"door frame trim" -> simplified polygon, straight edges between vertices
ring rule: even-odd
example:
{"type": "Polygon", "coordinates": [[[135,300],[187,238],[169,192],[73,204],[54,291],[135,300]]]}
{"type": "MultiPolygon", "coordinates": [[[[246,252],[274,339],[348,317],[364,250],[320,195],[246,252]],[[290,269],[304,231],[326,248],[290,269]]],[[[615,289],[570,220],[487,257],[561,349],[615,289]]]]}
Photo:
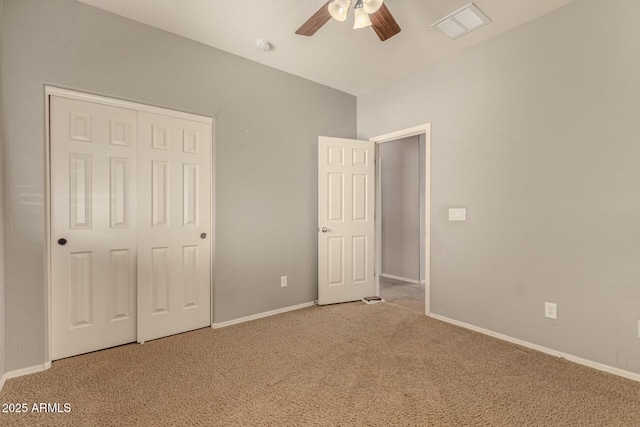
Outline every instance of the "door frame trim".
{"type": "Polygon", "coordinates": [[[46,85],[45,88],[45,93],[47,96],[47,101],[49,96],[56,96],[105,105],[128,109],[178,118],[209,124],[213,124],[214,120],[213,118],[175,110],[144,104],[113,98],[65,89],[46,85]]]}
{"type": "Polygon", "coordinates": [[[425,135],[425,195],[424,230],[425,238],[424,248],[425,276],[424,280],[425,284],[425,315],[430,315],[431,311],[430,301],[431,281],[430,283],[431,269],[430,261],[431,245],[431,229],[430,220],[431,198],[431,123],[424,124],[408,128],[369,138],[369,140],[376,143],[376,158],[378,162],[376,170],[376,208],[375,225],[376,229],[375,248],[375,289],[376,295],[379,295],[379,284],[381,273],[381,238],[382,234],[381,221],[381,201],[379,196],[380,186],[378,180],[381,168],[381,162],[378,154],[379,144],[386,142],[423,134],[425,135]]]}
{"type": "Polygon", "coordinates": [[[52,298],[51,249],[52,245],[51,228],[51,171],[50,100],[51,96],[55,96],[110,106],[163,115],[171,117],[189,120],[211,125],[211,154],[210,183],[211,187],[210,208],[210,261],[211,265],[210,276],[210,325],[213,326],[213,312],[215,241],[216,236],[215,221],[215,118],[144,104],[51,86],[46,84],[44,88],[45,102],[45,199],[45,232],[46,236],[45,247],[45,285],[46,309],[45,318],[47,323],[45,329],[47,333],[45,339],[45,359],[50,365],[52,350],[52,298]]]}

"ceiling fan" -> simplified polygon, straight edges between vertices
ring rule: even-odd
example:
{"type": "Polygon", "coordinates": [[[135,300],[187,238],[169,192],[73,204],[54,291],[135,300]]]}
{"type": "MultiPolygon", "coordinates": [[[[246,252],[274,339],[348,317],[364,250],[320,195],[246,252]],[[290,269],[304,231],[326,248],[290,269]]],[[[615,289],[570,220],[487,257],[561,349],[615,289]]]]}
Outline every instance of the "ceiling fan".
{"type": "MultiPolygon", "coordinates": [[[[354,7],[355,20],[354,25],[354,29],[364,28],[371,25],[381,41],[385,41],[399,33],[401,29],[389,10],[383,2],[385,0],[356,0],[354,7]]],[[[306,36],[312,36],[333,17],[338,21],[345,21],[351,4],[352,0],[329,0],[294,33],[306,36]]]]}

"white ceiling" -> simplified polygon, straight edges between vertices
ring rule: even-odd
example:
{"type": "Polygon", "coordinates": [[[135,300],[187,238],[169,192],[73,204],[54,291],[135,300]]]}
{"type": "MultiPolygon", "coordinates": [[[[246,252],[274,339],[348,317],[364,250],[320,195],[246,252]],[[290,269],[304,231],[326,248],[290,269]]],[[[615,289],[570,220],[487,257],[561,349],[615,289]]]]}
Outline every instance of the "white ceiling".
{"type": "Polygon", "coordinates": [[[574,0],[477,0],[473,1],[493,22],[454,41],[438,30],[430,27],[432,23],[470,3],[472,0],[384,0],[402,29],[402,33],[382,43],[371,29],[353,30],[353,10],[345,23],[331,20],[312,37],[299,36],[293,33],[327,1],[324,0],[78,0],[85,3],[182,36],[313,81],[356,95],[369,92],[389,80],[410,72],[549,12],[574,0]],[[259,52],[254,45],[258,38],[268,39],[275,48],[267,53],[259,52]]]}

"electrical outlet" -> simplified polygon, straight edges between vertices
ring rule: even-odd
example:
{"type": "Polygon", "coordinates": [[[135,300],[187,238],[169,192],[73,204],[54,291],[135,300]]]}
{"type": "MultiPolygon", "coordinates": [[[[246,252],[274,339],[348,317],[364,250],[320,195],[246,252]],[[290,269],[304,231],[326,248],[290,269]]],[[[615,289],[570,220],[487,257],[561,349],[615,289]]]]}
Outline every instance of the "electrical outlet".
{"type": "Polygon", "coordinates": [[[557,319],[557,307],[555,303],[551,303],[545,302],[545,317],[553,319],[557,319]]]}
{"type": "Polygon", "coordinates": [[[638,336],[640,339],[640,319],[638,322],[638,336]]]}
{"type": "Polygon", "coordinates": [[[287,276],[281,276],[280,281],[281,287],[287,287],[288,285],[287,280],[287,276]]]}

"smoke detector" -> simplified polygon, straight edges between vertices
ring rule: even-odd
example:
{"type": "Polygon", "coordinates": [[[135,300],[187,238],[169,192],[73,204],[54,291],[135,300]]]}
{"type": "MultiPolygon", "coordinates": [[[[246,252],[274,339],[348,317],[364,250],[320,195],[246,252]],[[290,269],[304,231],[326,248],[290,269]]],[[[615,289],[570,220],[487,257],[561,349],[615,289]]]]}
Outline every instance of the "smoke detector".
{"type": "Polygon", "coordinates": [[[471,3],[436,22],[430,26],[433,27],[437,27],[454,40],[491,22],[492,22],[478,7],[471,3]]]}
{"type": "Polygon", "coordinates": [[[270,51],[272,47],[272,46],[269,41],[268,41],[264,39],[257,39],[256,42],[256,47],[259,51],[264,52],[270,51]]]}

